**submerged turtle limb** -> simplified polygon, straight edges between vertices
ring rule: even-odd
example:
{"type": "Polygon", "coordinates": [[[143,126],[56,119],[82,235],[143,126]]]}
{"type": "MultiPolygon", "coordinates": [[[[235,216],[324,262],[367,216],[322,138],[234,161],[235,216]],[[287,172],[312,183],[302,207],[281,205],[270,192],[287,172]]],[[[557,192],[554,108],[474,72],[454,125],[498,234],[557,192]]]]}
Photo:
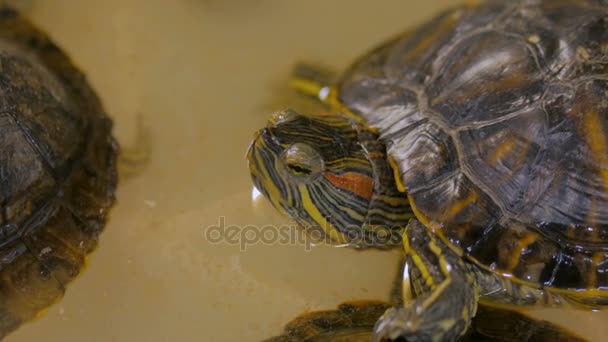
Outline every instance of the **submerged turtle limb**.
{"type": "Polygon", "coordinates": [[[532,306],[538,304],[558,306],[561,302],[560,298],[541,290],[514,283],[494,273],[486,271],[471,263],[465,262],[463,258],[449,248],[432,234],[429,230],[416,220],[412,220],[405,229],[403,241],[406,257],[406,261],[403,274],[402,288],[397,283],[392,295],[396,306],[388,310],[379,321],[375,328],[375,341],[404,337],[409,341],[436,341],[455,340],[466,333],[478,308],[478,302],[489,304],[485,311],[492,310],[490,305],[502,304],[524,306],[532,306]],[[399,300],[400,291],[403,299],[399,300]]]}
{"type": "Polygon", "coordinates": [[[134,177],[140,174],[148,163],[151,152],[151,146],[149,130],[148,129],[143,122],[142,115],[136,115],[136,124],[135,141],[133,146],[125,147],[121,147],[118,162],[118,172],[121,179],[134,177]]]}
{"type": "Polygon", "coordinates": [[[338,74],[329,68],[320,65],[301,62],[295,65],[292,71],[290,83],[291,87],[300,94],[314,98],[324,105],[339,113],[343,116],[354,122],[361,122],[362,118],[358,115],[354,115],[349,109],[344,107],[340,100],[337,97],[337,92],[334,86],[338,74]]]}
{"type": "MultiPolygon", "coordinates": [[[[402,337],[410,341],[444,341],[455,340],[466,332],[477,309],[477,299],[479,290],[467,266],[457,254],[447,250],[446,246],[432,236],[423,225],[413,219],[408,225],[404,233],[403,243],[406,255],[406,267],[403,273],[408,275],[416,297],[412,300],[405,299],[402,307],[389,308],[375,325],[373,341],[392,340],[402,337]]],[[[404,292],[404,298],[409,295],[404,292]]]]}
{"type": "Polygon", "coordinates": [[[331,87],[336,78],[336,74],[332,69],[315,64],[300,62],[295,65],[291,74],[290,86],[301,94],[313,97],[326,104],[331,87]]]}
{"type": "Polygon", "coordinates": [[[480,290],[479,297],[479,301],[494,306],[502,304],[518,306],[523,309],[537,305],[550,306],[560,306],[564,301],[564,299],[550,292],[515,283],[494,273],[488,272],[471,263],[466,263],[471,273],[475,274],[475,281],[480,290]]]}

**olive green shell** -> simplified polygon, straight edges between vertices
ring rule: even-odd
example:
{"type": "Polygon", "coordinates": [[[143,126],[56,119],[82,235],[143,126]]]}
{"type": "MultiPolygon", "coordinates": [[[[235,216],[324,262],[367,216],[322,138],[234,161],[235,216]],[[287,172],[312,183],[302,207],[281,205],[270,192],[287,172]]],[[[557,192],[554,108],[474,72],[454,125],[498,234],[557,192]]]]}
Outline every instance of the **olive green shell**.
{"type": "Polygon", "coordinates": [[[84,265],[86,255],[93,250],[104,225],[107,213],[114,200],[114,192],[117,180],[116,169],[117,145],[111,134],[112,125],[94,92],[66,55],[44,34],[13,10],[2,8],[0,12],[0,338],[37,315],[41,310],[61,298],[67,283],[73,279],[84,265]]]}
{"type": "Polygon", "coordinates": [[[262,342],[328,342],[333,341],[366,342],[371,340],[374,326],[379,318],[390,306],[381,302],[364,301],[360,302],[343,303],[335,310],[320,311],[312,312],[301,315],[289,322],[286,326],[282,335],[276,336],[265,340],[262,342]]]}
{"type": "MultiPolygon", "coordinates": [[[[336,310],[317,311],[303,314],[290,321],[285,327],[282,334],[265,340],[262,342],[367,342],[371,340],[372,332],[377,321],[390,306],[386,303],[371,301],[341,303],[336,310]]],[[[526,342],[582,342],[586,340],[548,321],[535,319],[515,311],[490,307],[482,304],[478,309],[478,313],[473,320],[473,325],[467,334],[459,339],[460,342],[513,341],[526,342]]]]}
{"type": "Polygon", "coordinates": [[[336,87],[338,100],[378,130],[418,216],[479,264],[508,276],[512,275],[525,282],[563,289],[604,289],[608,287],[608,109],[608,5],[605,1],[548,0],[544,1],[491,1],[465,6],[445,12],[419,28],[384,44],[359,60],[341,77],[336,87]]]}

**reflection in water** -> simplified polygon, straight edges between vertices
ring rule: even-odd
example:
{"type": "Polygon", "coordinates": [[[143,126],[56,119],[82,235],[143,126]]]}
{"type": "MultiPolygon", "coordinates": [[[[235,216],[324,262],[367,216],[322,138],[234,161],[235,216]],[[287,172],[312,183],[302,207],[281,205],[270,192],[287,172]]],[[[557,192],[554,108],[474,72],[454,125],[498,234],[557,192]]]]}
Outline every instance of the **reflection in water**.
{"type": "Polygon", "coordinates": [[[254,202],[260,199],[261,195],[260,191],[254,186],[252,188],[252,201],[254,201],[254,202]]]}
{"type": "MultiPolygon", "coordinates": [[[[244,155],[253,133],[265,124],[272,112],[296,104],[294,109],[306,112],[319,109],[296,99],[284,87],[289,70],[301,57],[335,66],[345,65],[372,45],[429,17],[441,7],[460,2],[456,0],[420,1],[386,0],[378,2],[335,0],[284,1],[268,0],[257,6],[244,1],[206,5],[200,0],[56,0],[34,1],[28,12],[34,21],[47,30],[87,74],[116,123],[116,133],[123,146],[136,146],[137,116],[141,114],[152,145],[147,166],[135,177],[122,180],[112,218],[86,271],[68,289],[65,298],[39,320],[23,327],[6,341],[97,341],[166,340],[257,341],[278,334],[289,320],[307,310],[334,308],[343,301],[358,299],[386,299],[399,255],[388,252],[364,252],[320,246],[308,251],[301,245],[256,243],[242,253],[237,245],[207,242],[204,231],[225,216],[227,223],[238,227],[291,225],[263,200],[252,205],[251,182],[244,155]]],[[[598,340],[608,334],[607,315],[557,313],[547,310],[540,313],[598,340]]]]}

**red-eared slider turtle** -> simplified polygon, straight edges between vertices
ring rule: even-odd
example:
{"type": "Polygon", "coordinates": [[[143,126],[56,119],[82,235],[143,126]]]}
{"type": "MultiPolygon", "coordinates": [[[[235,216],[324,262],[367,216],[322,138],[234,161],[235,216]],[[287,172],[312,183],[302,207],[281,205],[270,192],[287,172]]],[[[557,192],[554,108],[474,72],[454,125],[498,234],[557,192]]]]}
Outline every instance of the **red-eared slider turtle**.
{"type": "Polygon", "coordinates": [[[16,12],[8,8],[0,8],[0,338],[34,317],[45,308],[62,297],[66,286],[79,272],[84,265],[87,254],[94,249],[113,201],[117,179],[116,166],[117,144],[111,134],[112,124],[84,76],[49,38],[16,12]]]}
{"type": "Polygon", "coordinates": [[[402,306],[389,309],[376,323],[374,340],[403,337],[410,341],[453,340],[465,333],[480,302],[493,304],[527,306],[538,304],[557,305],[565,301],[599,309],[608,303],[608,105],[608,3],[597,0],[538,0],[530,1],[486,1],[448,10],[419,28],[388,41],[362,57],[332,83],[325,84],[313,73],[298,72],[294,84],[302,91],[318,97],[334,111],[332,115],[307,117],[290,110],[278,113],[254,139],[247,154],[254,185],[278,208],[306,228],[323,232],[332,242],[360,247],[380,247],[402,241],[413,297],[402,306]]]}

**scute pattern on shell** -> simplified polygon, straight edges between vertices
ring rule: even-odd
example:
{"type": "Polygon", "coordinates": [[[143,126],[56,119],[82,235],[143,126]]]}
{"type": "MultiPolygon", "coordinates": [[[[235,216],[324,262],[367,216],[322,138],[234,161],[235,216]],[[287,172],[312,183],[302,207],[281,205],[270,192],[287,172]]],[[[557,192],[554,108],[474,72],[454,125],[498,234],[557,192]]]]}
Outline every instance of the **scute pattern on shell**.
{"type": "Polygon", "coordinates": [[[7,8],[0,8],[0,338],[36,316],[40,311],[61,298],[67,285],[80,271],[84,265],[86,256],[96,247],[98,237],[104,226],[109,208],[113,203],[117,179],[116,162],[118,147],[111,133],[112,123],[83,75],[51,40],[16,12],[7,8]]]}
{"type": "Polygon", "coordinates": [[[563,0],[532,1],[488,1],[447,11],[420,28],[385,43],[357,61],[343,76],[337,86],[339,100],[379,130],[381,138],[399,167],[400,178],[417,210],[467,255],[489,269],[513,276],[527,283],[567,289],[608,288],[608,99],[608,5],[605,1],[563,0]]]}

